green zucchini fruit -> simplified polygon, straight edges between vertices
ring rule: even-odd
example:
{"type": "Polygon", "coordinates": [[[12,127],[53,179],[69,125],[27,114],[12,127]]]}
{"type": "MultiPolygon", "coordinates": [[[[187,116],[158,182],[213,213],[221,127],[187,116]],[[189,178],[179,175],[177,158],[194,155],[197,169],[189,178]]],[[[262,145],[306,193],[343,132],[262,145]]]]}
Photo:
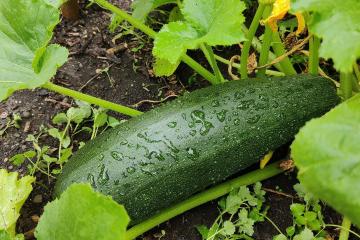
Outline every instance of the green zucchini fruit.
{"type": "Polygon", "coordinates": [[[59,176],[55,188],[55,196],[59,196],[73,182],[88,182],[97,190],[112,197],[118,202],[124,205],[132,220],[132,224],[136,224],[163,209],[185,199],[211,185],[220,182],[239,171],[255,163],[265,154],[292,140],[294,136],[305,123],[312,118],[322,116],[339,102],[334,85],[328,80],[319,76],[299,75],[279,78],[253,79],[234,81],[197,90],[132,119],[106,132],[80,149],[68,162],[59,176]]]}

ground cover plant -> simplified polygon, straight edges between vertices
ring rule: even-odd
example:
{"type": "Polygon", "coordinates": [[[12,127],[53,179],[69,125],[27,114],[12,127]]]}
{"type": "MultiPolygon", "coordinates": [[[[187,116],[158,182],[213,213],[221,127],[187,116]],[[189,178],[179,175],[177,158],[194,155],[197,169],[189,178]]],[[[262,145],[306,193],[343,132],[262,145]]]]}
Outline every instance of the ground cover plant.
{"type": "MultiPolygon", "coordinates": [[[[27,134],[26,141],[32,147],[17,152],[3,161],[17,168],[25,167],[21,177],[4,169],[0,169],[0,239],[132,239],[139,238],[158,225],[205,203],[217,200],[219,211],[214,221],[207,225],[199,224],[192,226],[199,239],[253,239],[257,225],[266,222],[276,231],[270,238],[303,240],[312,239],[344,239],[359,238],[360,215],[360,155],[358,146],[360,114],[359,82],[360,30],[358,25],[360,4],[357,0],[346,0],[339,4],[329,0],[260,0],[256,3],[249,1],[233,0],[133,1],[133,15],[104,0],[94,0],[83,4],[84,9],[101,7],[112,18],[108,23],[111,32],[121,31],[113,40],[118,42],[128,35],[138,43],[129,51],[135,54],[147,45],[153,56],[152,67],[146,64],[145,73],[169,81],[187,66],[200,85],[212,85],[177,98],[146,113],[136,109],[142,101],[130,107],[87,94],[80,91],[103,73],[105,82],[114,87],[116,81],[108,74],[113,65],[121,63],[115,55],[127,45],[111,47],[104,57],[115,62],[96,69],[97,74],[76,91],[59,82],[54,84],[50,79],[61,72],[61,67],[79,54],[54,43],[54,30],[60,22],[60,8],[69,19],[77,19],[77,1],[23,0],[1,0],[0,5],[0,100],[6,100],[18,90],[42,88],[76,99],[76,107],[60,101],[67,109],[52,116],[50,124],[40,127],[35,134],[27,134]],[[23,205],[33,188],[42,185],[52,195],[35,227],[28,232],[19,232],[16,226],[23,205]],[[267,206],[266,190],[292,199],[291,205],[286,207],[290,213],[291,224],[279,227],[268,214],[272,207],[267,206]],[[259,182],[291,170],[301,183],[294,186],[297,193],[294,197],[279,190],[265,189],[259,182]],[[343,217],[342,223],[332,221],[328,223],[323,211],[330,207],[343,217]],[[109,110],[132,118],[122,121],[110,115],[109,110]],[[230,57],[223,55],[221,50],[230,51],[230,57]],[[268,164],[273,154],[278,161],[268,164]],[[279,154],[279,148],[286,148],[285,154],[279,154]],[[51,144],[41,142],[46,138],[51,139],[51,144]],[[259,161],[261,166],[258,170],[253,165],[259,161]],[[166,20],[155,21],[163,14],[166,20]]],[[[21,127],[26,115],[0,113],[4,123],[0,128],[0,141],[21,127]]],[[[181,94],[170,93],[158,101],[144,101],[158,103],[181,94]]],[[[165,230],[157,238],[172,239],[165,230]]],[[[149,86],[142,85],[142,89],[149,91],[149,86]]],[[[131,63],[135,72],[139,67],[131,63]]]]}

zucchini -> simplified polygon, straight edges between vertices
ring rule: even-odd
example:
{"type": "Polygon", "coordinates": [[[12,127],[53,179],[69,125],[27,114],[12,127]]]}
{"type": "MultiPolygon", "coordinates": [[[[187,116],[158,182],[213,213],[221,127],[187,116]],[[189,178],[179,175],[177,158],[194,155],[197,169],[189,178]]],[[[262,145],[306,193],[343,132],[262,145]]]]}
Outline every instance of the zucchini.
{"type": "Polygon", "coordinates": [[[306,121],[324,114],[339,102],[334,85],[328,80],[322,77],[305,75],[289,76],[289,77],[233,81],[201,89],[185,95],[124,123],[89,142],[74,155],[65,166],[56,183],[54,196],[58,196],[73,182],[88,182],[97,190],[112,197],[126,208],[134,224],[146,219],[160,210],[185,199],[211,185],[219,182],[255,163],[268,152],[290,141],[306,121]]]}

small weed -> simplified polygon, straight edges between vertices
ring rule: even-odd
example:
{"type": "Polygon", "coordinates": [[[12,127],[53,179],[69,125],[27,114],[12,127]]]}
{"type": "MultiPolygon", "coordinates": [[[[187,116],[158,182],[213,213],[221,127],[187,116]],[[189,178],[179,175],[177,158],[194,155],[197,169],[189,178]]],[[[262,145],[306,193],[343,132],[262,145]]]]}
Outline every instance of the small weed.
{"type": "Polygon", "coordinates": [[[8,129],[12,127],[19,128],[20,128],[20,121],[22,120],[20,115],[16,113],[12,114],[12,119],[11,117],[7,117],[6,120],[6,125],[2,128],[0,130],[0,137],[1,137],[5,134],[8,129]]]}
{"type": "Polygon", "coordinates": [[[324,231],[325,225],[323,220],[322,209],[319,200],[315,198],[312,194],[305,192],[301,184],[295,184],[294,188],[300,198],[304,199],[304,203],[294,203],[290,205],[290,208],[293,219],[293,225],[286,229],[286,234],[281,233],[273,237],[273,240],[325,240],[327,235],[326,231],[324,231]]]}
{"type": "Polygon", "coordinates": [[[224,240],[247,239],[252,239],[251,237],[254,233],[254,223],[264,221],[267,209],[263,205],[265,198],[264,199],[265,192],[261,188],[261,183],[256,183],[253,187],[253,191],[251,192],[248,187],[244,186],[234,190],[227,196],[223,198],[218,202],[221,212],[211,227],[207,228],[206,226],[202,225],[196,227],[201,235],[203,240],[224,240]]]}
{"type": "MultiPolygon", "coordinates": [[[[102,131],[106,130],[109,127],[115,127],[121,123],[115,118],[108,115],[106,109],[98,108],[94,108],[89,104],[79,101],[75,103],[79,106],[70,108],[65,112],[59,113],[54,116],[52,120],[53,123],[58,126],[48,129],[42,126],[39,128],[39,133],[35,135],[29,134],[26,140],[32,143],[33,149],[13,156],[9,160],[16,166],[21,166],[26,160],[30,163],[27,166],[29,175],[33,175],[37,172],[40,172],[46,175],[50,178],[54,178],[54,175],[61,173],[63,164],[66,163],[73,153],[74,144],[73,140],[76,135],[82,132],[90,134],[90,139],[94,139],[99,134],[99,129],[103,128],[102,131]],[[41,146],[38,139],[47,135],[57,140],[59,145],[55,148],[51,148],[47,145],[41,146]]],[[[76,145],[79,149],[86,144],[84,142],[80,142],[76,145]]]]}

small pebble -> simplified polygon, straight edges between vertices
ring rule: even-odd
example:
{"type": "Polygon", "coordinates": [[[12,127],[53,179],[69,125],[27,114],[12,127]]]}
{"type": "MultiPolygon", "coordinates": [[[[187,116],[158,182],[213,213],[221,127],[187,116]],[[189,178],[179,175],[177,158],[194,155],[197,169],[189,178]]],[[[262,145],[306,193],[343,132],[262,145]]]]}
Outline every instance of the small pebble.
{"type": "Polygon", "coordinates": [[[45,89],[41,89],[38,94],[40,96],[44,96],[48,95],[48,91],[45,89]]]}
{"type": "Polygon", "coordinates": [[[8,170],[11,170],[15,167],[13,165],[9,165],[8,168],[8,170]]]}
{"type": "Polygon", "coordinates": [[[33,202],[36,203],[41,203],[43,199],[42,195],[39,194],[37,195],[33,198],[33,202]]]}
{"type": "Polygon", "coordinates": [[[14,137],[19,138],[21,135],[19,133],[15,133],[14,136],[14,137]]]}
{"type": "Polygon", "coordinates": [[[24,111],[22,114],[22,117],[25,118],[29,118],[31,115],[32,114],[28,111],[24,111]]]}

